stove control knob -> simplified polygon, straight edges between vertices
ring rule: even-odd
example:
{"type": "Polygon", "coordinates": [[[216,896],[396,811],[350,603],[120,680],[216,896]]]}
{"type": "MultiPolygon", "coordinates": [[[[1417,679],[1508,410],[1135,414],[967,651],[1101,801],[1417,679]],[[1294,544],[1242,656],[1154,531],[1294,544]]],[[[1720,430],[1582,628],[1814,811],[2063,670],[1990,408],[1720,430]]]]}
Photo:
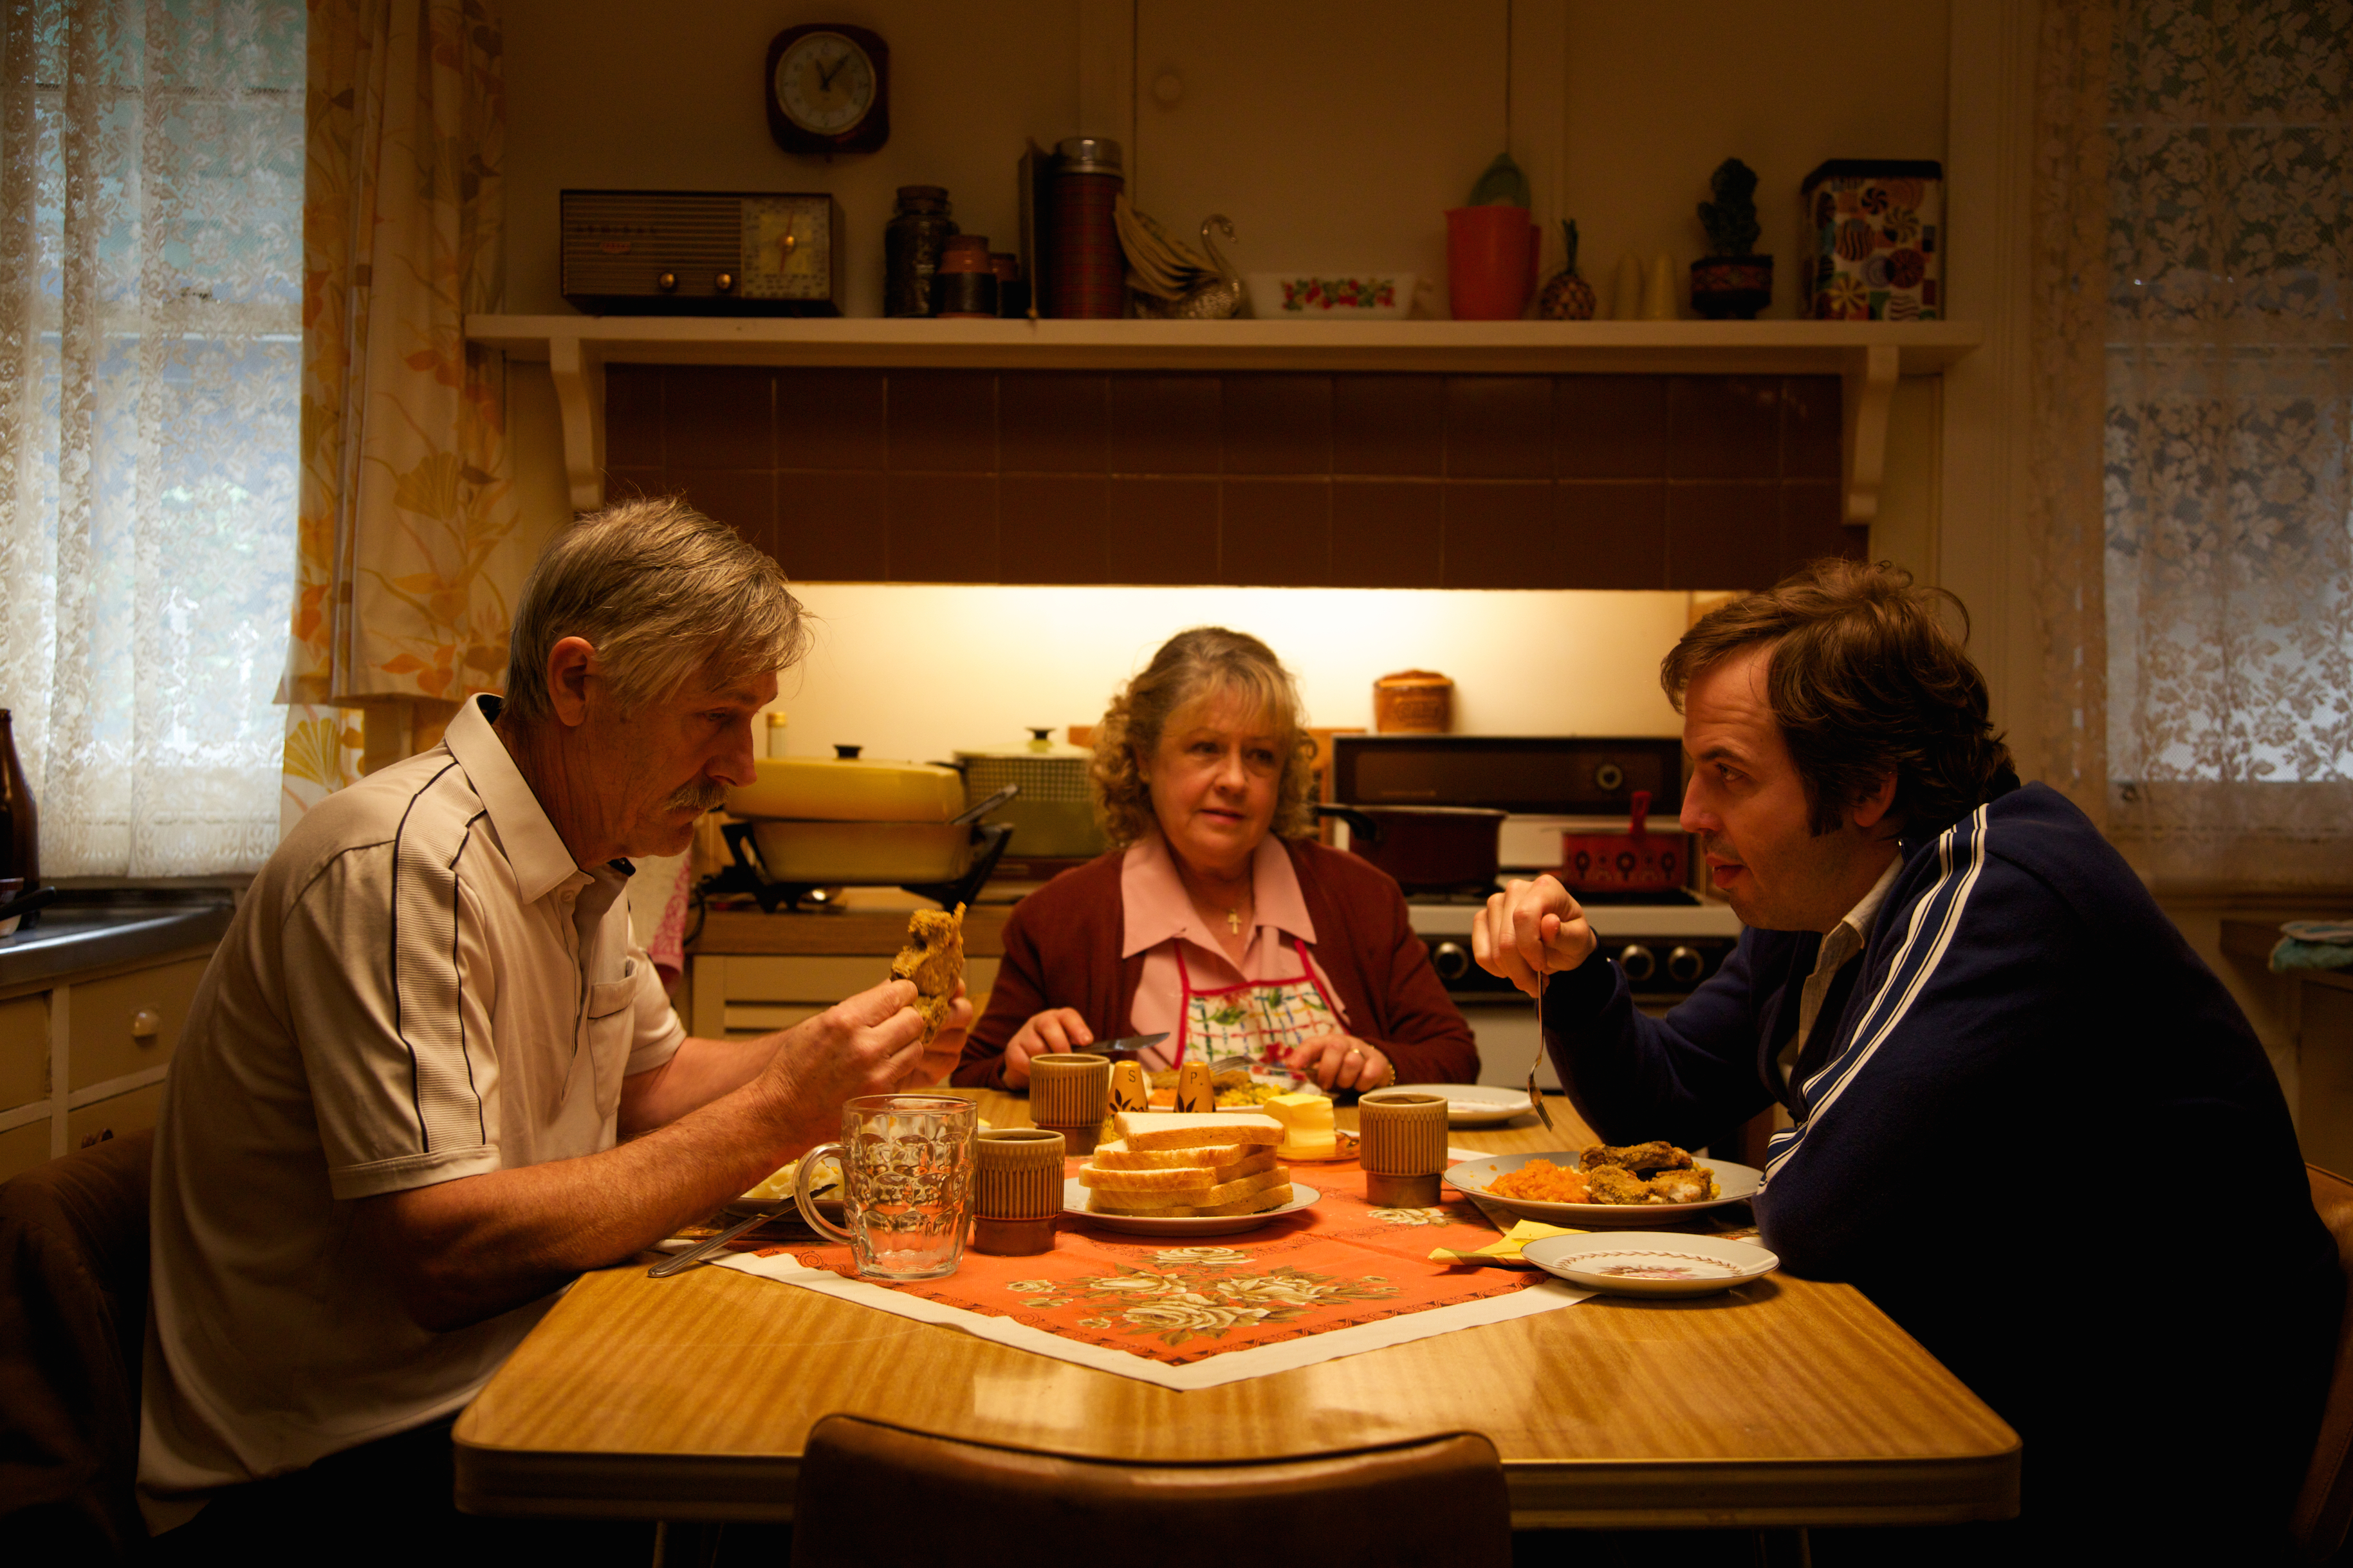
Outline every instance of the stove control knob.
{"type": "Polygon", "coordinates": [[[1623,948],[1618,955],[1618,962],[1630,982],[1641,982],[1651,978],[1657,968],[1657,959],[1651,949],[1645,945],[1633,943],[1623,948]]]}
{"type": "Polygon", "coordinates": [[[1670,952],[1666,961],[1667,973],[1672,980],[1684,984],[1695,983],[1700,979],[1704,968],[1704,960],[1698,952],[1687,946],[1678,945],[1670,952]]]}
{"type": "Polygon", "coordinates": [[[1471,965],[1471,954],[1464,947],[1453,942],[1440,942],[1433,946],[1430,955],[1433,969],[1442,980],[1451,982],[1463,978],[1469,972],[1471,965]]]}

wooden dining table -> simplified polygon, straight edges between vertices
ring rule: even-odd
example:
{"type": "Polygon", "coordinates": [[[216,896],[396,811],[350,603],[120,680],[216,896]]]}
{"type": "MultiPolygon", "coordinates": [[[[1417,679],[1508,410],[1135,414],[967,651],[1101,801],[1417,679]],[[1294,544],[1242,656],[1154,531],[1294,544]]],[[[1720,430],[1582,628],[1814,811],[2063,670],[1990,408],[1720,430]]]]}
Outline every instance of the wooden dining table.
{"type": "MultiPolygon", "coordinates": [[[[1475,1430],[1499,1451],[1516,1528],[1768,1527],[1952,1522],[2009,1517],[2017,1510],[2021,1444],[2009,1426],[1855,1289],[1778,1275],[1713,1297],[1609,1297],[1212,1387],[1178,1391],[1064,1362],[720,1267],[653,1280],[642,1262],[586,1274],[553,1308],[460,1417],[454,1429],[457,1499],[471,1512],[638,1519],[789,1521],[802,1448],[815,1422],[837,1411],[966,1440],[1090,1458],[1145,1463],[1233,1462],[1312,1456],[1475,1430]]],[[[1552,1131],[1529,1115],[1504,1128],[1455,1131],[1456,1145],[1493,1153],[1575,1149],[1593,1140],[1557,1098],[1552,1131]]],[[[998,1127],[1028,1123],[1026,1099],[991,1091],[980,1096],[983,1119],[998,1127]]]]}

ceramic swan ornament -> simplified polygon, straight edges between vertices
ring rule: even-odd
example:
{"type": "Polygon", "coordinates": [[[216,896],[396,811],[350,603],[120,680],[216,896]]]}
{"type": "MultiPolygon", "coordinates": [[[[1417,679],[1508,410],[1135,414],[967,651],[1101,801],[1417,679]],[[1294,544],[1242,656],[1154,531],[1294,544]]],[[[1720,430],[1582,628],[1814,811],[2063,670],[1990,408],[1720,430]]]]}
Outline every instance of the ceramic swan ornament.
{"type": "Polygon", "coordinates": [[[1139,290],[1133,294],[1138,315],[1155,319],[1219,320],[1237,316],[1245,299],[1243,284],[1218,247],[1212,230],[1222,233],[1229,243],[1239,243],[1232,224],[1224,215],[1212,215],[1203,220],[1200,228],[1201,243],[1215,274],[1214,279],[1193,285],[1177,298],[1166,299],[1139,290]]]}

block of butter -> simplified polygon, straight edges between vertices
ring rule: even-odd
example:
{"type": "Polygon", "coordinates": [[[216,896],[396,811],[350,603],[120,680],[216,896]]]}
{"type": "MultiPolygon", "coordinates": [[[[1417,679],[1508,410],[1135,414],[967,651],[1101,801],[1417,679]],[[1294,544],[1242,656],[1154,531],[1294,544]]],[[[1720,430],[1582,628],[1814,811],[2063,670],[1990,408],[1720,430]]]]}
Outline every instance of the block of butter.
{"type": "Polygon", "coordinates": [[[1283,1123],[1283,1140],[1278,1150],[1278,1157],[1286,1161],[1335,1159],[1337,1146],[1333,1101],[1325,1096],[1309,1089],[1279,1095],[1263,1102],[1260,1109],[1283,1123]]]}

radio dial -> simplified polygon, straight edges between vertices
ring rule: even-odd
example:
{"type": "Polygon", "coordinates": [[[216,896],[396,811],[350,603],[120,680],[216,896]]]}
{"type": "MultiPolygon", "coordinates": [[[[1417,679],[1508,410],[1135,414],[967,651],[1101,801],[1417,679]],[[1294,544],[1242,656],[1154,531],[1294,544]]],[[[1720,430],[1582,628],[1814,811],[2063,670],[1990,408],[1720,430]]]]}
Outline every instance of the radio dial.
{"type": "Polygon", "coordinates": [[[1687,984],[1696,982],[1701,976],[1705,964],[1701,954],[1691,947],[1679,945],[1671,951],[1667,958],[1666,965],[1669,977],[1676,982],[1687,984]]]}
{"type": "Polygon", "coordinates": [[[1640,943],[1631,943],[1623,948],[1618,955],[1618,962],[1630,981],[1638,982],[1650,979],[1657,969],[1657,959],[1651,949],[1640,943]]]}
{"type": "Polygon", "coordinates": [[[677,287],[678,279],[674,271],[664,270],[657,275],[656,282],[659,289],[666,292],[674,291],[677,287]]]}
{"type": "Polygon", "coordinates": [[[716,274],[713,280],[715,289],[722,293],[726,293],[733,290],[736,281],[735,275],[731,271],[723,270],[716,274]]]}
{"type": "Polygon", "coordinates": [[[1431,966],[1441,979],[1450,982],[1461,979],[1470,972],[1471,955],[1463,947],[1454,942],[1440,942],[1431,949],[1431,966]]]}

